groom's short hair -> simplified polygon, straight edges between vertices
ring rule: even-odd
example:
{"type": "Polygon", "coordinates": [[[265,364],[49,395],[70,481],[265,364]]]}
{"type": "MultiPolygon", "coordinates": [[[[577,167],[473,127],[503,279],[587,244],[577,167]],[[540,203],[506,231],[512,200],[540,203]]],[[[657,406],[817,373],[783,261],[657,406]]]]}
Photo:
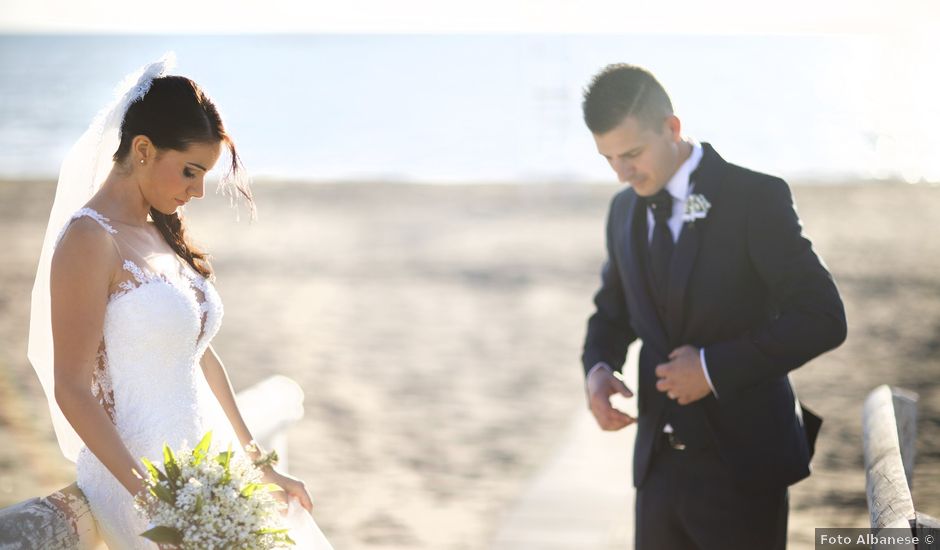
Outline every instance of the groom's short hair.
{"type": "Polygon", "coordinates": [[[660,131],[664,120],[673,113],[672,104],[664,88],[649,71],[640,67],[622,63],[607,66],[595,76],[585,90],[582,106],[585,123],[593,134],[604,134],[618,125],[628,116],[633,116],[648,128],[660,131]]]}

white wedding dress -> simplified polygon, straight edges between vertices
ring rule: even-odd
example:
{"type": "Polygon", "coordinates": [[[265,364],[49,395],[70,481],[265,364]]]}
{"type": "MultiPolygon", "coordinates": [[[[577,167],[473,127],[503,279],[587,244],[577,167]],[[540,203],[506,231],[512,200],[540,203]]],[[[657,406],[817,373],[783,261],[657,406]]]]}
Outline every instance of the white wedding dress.
{"type": "MultiPolygon", "coordinates": [[[[126,278],[109,297],[104,318],[103,337],[91,390],[111,418],[121,438],[134,457],[147,457],[156,464],[162,464],[162,450],[164,443],[175,449],[185,445],[194,446],[207,431],[212,431],[214,450],[241,449],[232,427],[207,382],[199,362],[220,327],[223,311],[221,300],[213,285],[171,252],[140,254],[132,228],[120,231],[106,218],[90,208],[83,208],[72,217],[70,224],[82,217],[91,218],[110,234],[121,257],[126,278]]],[[[102,536],[110,549],[157,549],[156,545],[138,535],[147,529],[147,522],[135,512],[131,495],[87,448],[82,448],[77,459],[77,481],[88,500],[102,536]]],[[[293,502],[288,516],[290,531],[298,549],[331,550],[331,546],[309,515],[293,502]]]]}

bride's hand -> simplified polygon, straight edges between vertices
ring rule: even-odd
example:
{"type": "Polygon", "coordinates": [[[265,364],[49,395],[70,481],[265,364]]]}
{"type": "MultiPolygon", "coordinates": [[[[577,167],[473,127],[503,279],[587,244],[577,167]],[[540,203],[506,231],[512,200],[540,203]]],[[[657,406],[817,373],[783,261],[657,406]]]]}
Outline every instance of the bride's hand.
{"type": "Polygon", "coordinates": [[[269,466],[263,469],[264,472],[263,481],[267,483],[274,483],[281,487],[284,491],[278,491],[271,494],[276,498],[286,504],[289,498],[296,498],[304,509],[309,513],[312,513],[312,501],[303,481],[289,475],[284,474],[269,466]]]}

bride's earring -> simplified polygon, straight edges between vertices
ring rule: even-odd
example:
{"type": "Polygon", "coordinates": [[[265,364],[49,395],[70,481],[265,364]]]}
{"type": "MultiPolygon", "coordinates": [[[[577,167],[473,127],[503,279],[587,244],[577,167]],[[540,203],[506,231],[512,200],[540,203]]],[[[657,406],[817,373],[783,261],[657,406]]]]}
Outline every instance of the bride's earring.
{"type": "Polygon", "coordinates": [[[144,158],[143,160],[142,158],[140,161],[140,164],[144,164],[145,162],[144,158]]]}

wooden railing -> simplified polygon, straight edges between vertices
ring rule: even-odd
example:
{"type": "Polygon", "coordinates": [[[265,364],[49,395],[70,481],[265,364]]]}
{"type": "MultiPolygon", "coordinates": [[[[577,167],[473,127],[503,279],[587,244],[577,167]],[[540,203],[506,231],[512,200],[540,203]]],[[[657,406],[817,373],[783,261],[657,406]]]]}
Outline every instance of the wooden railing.
{"type": "Polygon", "coordinates": [[[939,521],[916,510],[911,493],[916,450],[917,394],[906,390],[882,385],[871,392],[865,402],[863,410],[863,444],[866,473],[866,491],[872,529],[879,531],[883,529],[907,529],[921,541],[932,539],[933,543],[922,543],[906,547],[911,550],[918,550],[940,548],[940,543],[935,540],[940,529],[939,521]],[[934,539],[925,536],[932,533],[934,539]]]}
{"type": "MultiPolygon", "coordinates": [[[[101,540],[87,500],[77,485],[74,483],[45,497],[37,497],[0,510],[0,548],[5,550],[60,549],[98,550],[104,546],[101,540]]],[[[276,450],[280,458],[279,468],[286,470],[288,464],[287,429],[303,417],[303,391],[297,383],[285,376],[273,376],[238,394],[237,399],[242,412],[255,437],[264,448],[276,450]]]]}

